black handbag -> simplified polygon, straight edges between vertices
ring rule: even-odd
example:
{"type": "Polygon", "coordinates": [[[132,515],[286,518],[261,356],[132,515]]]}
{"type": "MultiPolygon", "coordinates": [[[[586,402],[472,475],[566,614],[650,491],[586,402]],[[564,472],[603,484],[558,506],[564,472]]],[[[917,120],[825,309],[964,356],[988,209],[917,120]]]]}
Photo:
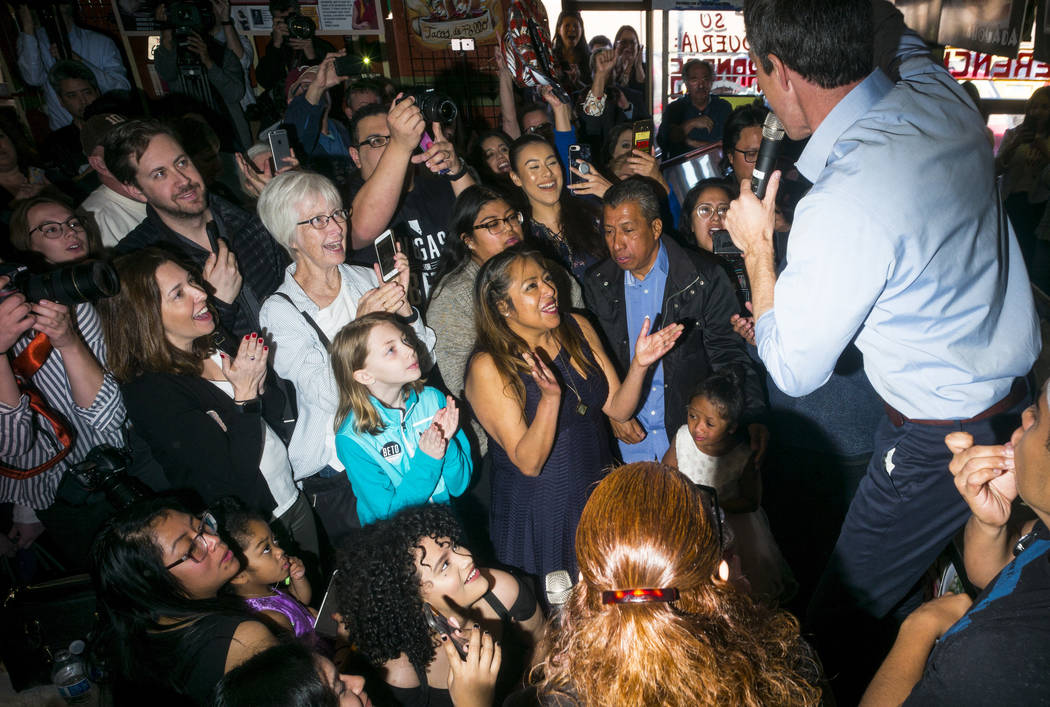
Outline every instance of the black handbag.
{"type": "Polygon", "coordinates": [[[49,684],[53,657],[59,650],[67,649],[73,640],[86,640],[96,622],[96,596],[90,577],[84,573],[41,583],[16,587],[7,594],[0,609],[0,656],[9,675],[14,689],[20,691],[38,685],[49,684]]]}
{"type": "Polygon", "coordinates": [[[302,480],[302,490],[316,513],[331,544],[336,547],[348,536],[361,527],[356,510],[357,500],[346,473],[341,472],[329,477],[315,475],[302,480]]]}

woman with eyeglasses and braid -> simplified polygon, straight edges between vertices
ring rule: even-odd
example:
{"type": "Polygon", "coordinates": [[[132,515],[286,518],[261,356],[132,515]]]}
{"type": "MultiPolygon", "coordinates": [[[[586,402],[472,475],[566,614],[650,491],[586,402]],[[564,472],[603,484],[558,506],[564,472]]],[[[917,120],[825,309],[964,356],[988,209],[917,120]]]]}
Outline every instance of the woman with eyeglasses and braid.
{"type": "Polygon", "coordinates": [[[209,704],[210,694],[223,675],[256,654],[278,643],[271,631],[234,596],[219,597],[219,589],[240,572],[242,566],[231,548],[219,537],[217,522],[210,513],[195,514],[171,498],[158,497],[137,502],[116,514],[96,537],[91,553],[92,575],[97,594],[101,633],[99,647],[115,674],[115,688],[125,703],[160,705],[209,704]]]}
{"type": "Polygon", "coordinates": [[[798,623],[790,614],[758,605],[733,587],[721,550],[717,498],[674,469],[652,462],[628,464],[609,473],[595,488],[583,510],[576,533],[576,558],[581,576],[549,637],[551,645],[537,690],[540,705],[591,706],[615,704],[680,706],[719,705],[816,705],[820,703],[820,670],[812,652],[800,637],[798,623]]]}

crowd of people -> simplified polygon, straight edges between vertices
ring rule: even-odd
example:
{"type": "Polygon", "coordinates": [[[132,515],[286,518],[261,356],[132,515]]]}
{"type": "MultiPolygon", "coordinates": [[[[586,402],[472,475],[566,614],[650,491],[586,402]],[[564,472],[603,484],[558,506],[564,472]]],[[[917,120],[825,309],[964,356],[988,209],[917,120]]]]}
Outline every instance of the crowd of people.
{"type": "Polygon", "coordinates": [[[91,570],[99,602],[95,641],[119,704],[309,705],[600,705],[1037,704],[1048,686],[1044,625],[1050,551],[1050,390],[1030,377],[1041,344],[1029,278],[1043,225],[1050,107],[1046,88],[1033,93],[1025,119],[994,158],[979,109],[887,2],[748,0],[743,15],[765,100],[734,107],[712,92],[714,67],[695,59],[682,68],[686,94],[666,107],[655,141],[666,159],[720,142],[723,175],[698,182],[680,199],[661,173],[659,157],[634,145],[631,121],[646,119],[649,72],[634,28],[588,41],[580,14],[563,11],[554,25],[554,57],[566,90],[518,88],[501,59],[499,126],[427,120],[416,95],[379,80],[349,80],[335,70],[345,51],[288,33],[297,0],[270,0],[274,31],[250,84],[254,47],[230,22],[229,0],[210,0],[214,22],[176,43],[165,28],[154,61],[175,96],[144,109],[132,98],[116,44],[78,25],[70,3],[60,3],[74,57],[62,60],[28,4],[19,6],[19,66],[26,83],[43,87],[52,134],[39,150],[12,116],[0,118],[0,436],[0,555],[50,550],[68,572],[91,570]],[[768,112],[780,117],[798,159],[773,174],[763,199],[750,190],[768,112]],[[78,469],[113,448],[125,462],[102,483],[78,469]],[[926,578],[953,549],[960,581],[956,594],[926,578]],[[192,91],[181,52],[194,55],[208,91],[192,91]],[[285,129],[293,154],[276,161],[267,134],[285,129]],[[930,171],[973,177],[928,181],[930,171]],[[729,236],[737,256],[715,245],[729,236]]]}

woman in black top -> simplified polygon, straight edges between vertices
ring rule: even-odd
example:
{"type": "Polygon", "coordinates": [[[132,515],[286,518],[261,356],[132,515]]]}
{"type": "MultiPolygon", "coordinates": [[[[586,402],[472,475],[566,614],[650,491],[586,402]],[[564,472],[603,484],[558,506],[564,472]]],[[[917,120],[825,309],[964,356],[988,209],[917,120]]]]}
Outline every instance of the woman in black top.
{"type": "Polygon", "coordinates": [[[219,589],[241,570],[240,561],[216,533],[217,526],[211,514],[195,515],[171,499],[150,498],[129,506],[111,519],[97,537],[92,549],[92,574],[98,598],[104,649],[117,673],[130,684],[137,705],[147,696],[151,704],[186,704],[186,699],[172,700],[169,693],[177,693],[197,704],[206,704],[215,685],[224,674],[257,653],[277,643],[275,637],[235,599],[218,599],[219,589]]]}
{"type": "Polygon", "coordinates": [[[308,503],[293,483],[286,442],[290,435],[286,401],[274,373],[267,366],[269,349],[255,333],[233,342],[217,330],[216,319],[208,297],[196,275],[161,247],[150,247],[121,256],[114,262],[121,281],[121,293],[97,304],[107,342],[114,342],[106,363],[120,384],[131,424],[150,447],[173,487],[190,487],[208,503],[223,495],[235,495],[252,507],[270,513],[294,539],[300,551],[313,556],[320,554],[316,528],[308,503]]]}
{"type": "MultiPolygon", "coordinates": [[[[462,530],[447,508],[430,504],[404,509],[395,516],[365,528],[355,542],[344,548],[337,577],[338,608],[350,639],[370,661],[381,668],[390,693],[400,705],[428,705],[473,704],[491,698],[492,684],[486,686],[490,696],[457,694],[456,688],[446,689],[453,667],[445,650],[438,650],[445,637],[430,628],[424,615],[424,601],[457,627],[479,626],[503,644],[503,661],[497,688],[497,703],[520,682],[527,668],[534,663],[531,655],[543,633],[544,618],[530,588],[512,575],[499,570],[476,567],[469,551],[458,544],[462,530]]],[[[456,630],[450,640],[463,641],[470,633],[456,630]]]]}

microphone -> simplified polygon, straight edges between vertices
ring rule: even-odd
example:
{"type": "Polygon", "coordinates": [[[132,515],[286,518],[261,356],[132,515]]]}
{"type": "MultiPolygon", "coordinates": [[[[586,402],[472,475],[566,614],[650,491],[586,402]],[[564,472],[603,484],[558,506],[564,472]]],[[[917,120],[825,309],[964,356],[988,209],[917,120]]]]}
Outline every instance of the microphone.
{"type": "Polygon", "coordinates": [[[751,190],[759,200],[763,199],[765,194],[770,175],[775,168],[781,144],[785,135],[785,131],[781,122],[774,113],[770,112],[765,119],[762,129],[763,137],[757,157],[751,180],[751,190]]]}
{"type": "Polygon", "coordinates": [[[554,613],[558,613],[567,601],[571,593],[572,587],[572,582],[569,573],[565,570],[556,570],[545,575],[545,591],[547,602],[554,613]]]}

